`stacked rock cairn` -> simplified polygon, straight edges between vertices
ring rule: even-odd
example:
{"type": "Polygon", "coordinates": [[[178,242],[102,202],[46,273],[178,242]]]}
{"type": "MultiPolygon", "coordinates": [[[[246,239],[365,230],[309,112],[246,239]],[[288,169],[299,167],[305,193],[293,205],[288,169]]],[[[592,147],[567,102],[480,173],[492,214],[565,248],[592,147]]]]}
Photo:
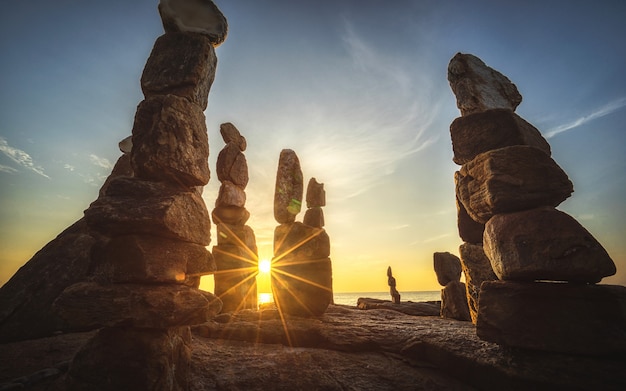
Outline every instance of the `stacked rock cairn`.
{"type": "MultiPolygon", "coordinates": [[[[217,63],[214,47],[225,40],[227,27],[225,18],[210,0],[196,4],[193,32],[187,32],[184,16],[176,13],[182,1],[161,1],[159,9],[166,33],[157,39],[143,71],[141,85],[145,98],[138,106],[132,131],[132,145],[129,156],[132,174],[111,176],[101,195],[84,213],[89,228],[107,237],[98,247],[93,249],[88,281],[68,286],[56,301],[55,307],[61,317],[77,329],[101,329],[75,355],[66,377],[68,390],[187,390],[191,356],[189,326],[206,322],[221,311],[221,301],[210,293],[198,290],[200,275],[213,274],[215,267],[212,255],[205,247],[210,244],[210,219],[201,195],[202,188],[209,180],[208,154],[209,148],[204,114],[217,63]],[[197,26],[205,22],[204,30],[197,26]]],[[[130,146],[128,140],[119,145],[124,151],[130,146]]]]}
{"type": "Polygon", "coordinates": [[[251,215],[245,207],[246,195],[244,191],[249,179],[246,157],[243,153],[247,146],[246,140],[232,123],[225,123],[220,126],[220,132],[226,145],[218,155],[216,169],[221,185],[212,216],[217,228],[217,245],[213,247],[213,253],[218,271],[214,274],[215,286],[215,293],[223,303],[223,312],[257,308],[257,293],[256,276],[258,268],[258,253],[255,236],[252,228],[245,224],[251,215]]]}
{"type": "MultiPolygon", "coordinates": [[[[462,116],[454,120],[450,127],[455,162],[463,167],[454,174],[459,213],[459,230],[462,238],[472,243],[461,246],[461,258],[465,270],[485,268],[474,264],[486,257],[497,279],[491,281],[490,274],[482,271],[472,277],[474,288],[482,278],[476,315],[477,335],[484,340],[508,346],[566,353],[601,354],[626,350],[626,287],[596,284],[616,272],[615,264],[597,240],[571,216],[555,208],[573,193],[573,186],[565,173],[551,157],[550,146],[537,129],[514,112],[522,99],[515,85],[507,78],[472,55],[459,53],[451,59],[448,70],[448,78],[462,116]]],[[[475,305],[475,292],[468,290],[471,306],[475,305]]]]}
{"type": "Polygon", "coordinates": [[[470,316],[466,291],[466,285],[460,281],[462,268],[460,259],[456,256],[448,252],[435,252],[433,256],[434,264],[434,268],[439,284],[444,287],[441,291],[441,317],[466,321],[470,320],[470,316]]]}
{"type": "Polygon", "coordinates": [[[390,295],[394,304],[400,304],[401,300],[401,296],[396,287],[397,283],[392,271],[391,266],[388,266],[387,273],[388,286],[390,287],[390,295]]]}
{"type": "Polygon", "coordinates": [[[315,178],[311,178],[308,184],[306,197],[307,209],[302,223],[295,220],[301,209],[303,192],[303,175],[298,157],[293,150],[283,149],[280,154],[276,180],[274,203],[274,217],[280,225],[276,227],[274,237],[274,256],[272,261],[271,284],[275,303],[282,314],[305,316],[315,316],[323,314],[332,300],[332,267],[330,257],[330,239],[324,228],[324,217],[322,208],[325,204],[325,193],[323,184],[317,182],[315,178]]]}

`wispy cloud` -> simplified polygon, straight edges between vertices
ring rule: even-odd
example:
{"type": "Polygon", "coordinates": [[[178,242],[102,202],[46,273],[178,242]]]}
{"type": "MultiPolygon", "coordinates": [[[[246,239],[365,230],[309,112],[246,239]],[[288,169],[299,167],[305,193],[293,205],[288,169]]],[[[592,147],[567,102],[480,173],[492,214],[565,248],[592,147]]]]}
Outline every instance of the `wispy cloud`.
{"type": "Polygon", "coordinates": [[[570,130],[576,128],[596,119],[600,118],[626,107],[626,97],[622,97],[596,109],[596,110],[589,114],[567,123],[553,128],[549,130],[545,133],[545,137],[548,139],[556,135],[570,130]]]}
{"type": "Polygon", "coordinates": [[[3,172],[13,174],[17,172],[18,172],[18,170],[14,168],[8,166],[2,165],[0,165],[0,172],[3,172]]]}
{"type": "Polygon", "coordinates": [[[109,160],[105,158],[98,157],[98,156],[94,154],[90,154],[89,158],[90,158],[91,163],[97,166],[105,169],[109,169],[109,170],[113,168],[113,166],[109,160]]]}
{"type": "Polygon", "coordinates": [[[10,146],[4,137],[0,137],[0,151],[12,160],[19,165],[44,177],[50,179],[50,177],[44,173],[44,169],[40,166],[36,165],[35,164],[31,156],[26,152],[17,148],[10,146]]]}

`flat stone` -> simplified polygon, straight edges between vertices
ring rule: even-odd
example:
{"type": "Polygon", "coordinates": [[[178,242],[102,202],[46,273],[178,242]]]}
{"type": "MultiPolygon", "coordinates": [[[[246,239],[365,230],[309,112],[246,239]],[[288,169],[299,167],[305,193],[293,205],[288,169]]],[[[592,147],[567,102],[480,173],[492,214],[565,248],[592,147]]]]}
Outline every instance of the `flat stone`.
{"type": "Polygon", "coordinates": [[[616,274],[616,266],[602,245],[579,223],[572,217],[565,213],[550,207],[544,207],[520,212],[496,215],[487,222],[484,237],[484,249],[498,278],[502,280],[518,280],[523,281],[546,280],[596,283],[605,277],[616,274]]]}
{"type": "Polygon", "coordinates": [[[457,105],[463,116],[492,109],[504,108],[514,112],[523,99],[515,85],[504,75],[488,66],[479,58],[470,54],[457,53],[451,60],[448,66],[448,79],[451,88],[456,97],[457,105]]]}
{"type": "Polygon", "coordinates": [[[445,286],[450,282],[455,281],[460,281],[461,273],[461,264],[458,257],[448,252],[435,252],[433,255],[434,265],[434,269],[437,276],[437,279],[440,285],[445,286]]]}
{"type": "Polygon", "coordinates": [[[156,285],[132,284],[101,284],[93,282],[80,282],[65,289],[53,304],[58,315],[74,327],[86,330],[102,327],[123,326],[145,328],[167,328],[188,325],[199,324],[207,321],[220,312],[222,305],[219,299],[212,294],[178,284],[156,285]]]}
{"type": "Polygon", "coordinates": [[[135,117],[133,128],[133,146],[131,154],[131,162],[135,176],[142,179],[158,181],[165,181],[175,184],[182,184],[189,187],[206,185],[210,178],[208,163],[209,149],[208,138],[204,115],[201,108],[184,98],[174,95],[158,95],[148,98],[139,104],[135,117]]]}
{"type": "Polygon", "coordinates": [[[256,254],[244,247],[235,245],[219,245],[213,247],[213,253],[217,267],[217,271],[214,276],[215,284],[215,294],[219,297],[223,304],[222,312],[228,312],[237,311],[245,309],[257,309],[257,291],[256,276],[258,272],[258,260],[256,254]]]}
{"type": "Polygon", "coordinates": [[[274,217],[279,224],[292,223],[295,221],[296,215],[300,212],[302,204],[303,188],[303,176],[299,160],[296,154],[293,150],[283,149],[280,154],[279,162],[277,172],[274,197],[274,217]]]}
{"type": "Polygon", "coordinates": [[[550,156],[551,152],[549,144],[535,127],[510,110],[506,109],[494,109],[457,118],[451,123],[450,130],[454,154],[453,161],[460,165],[464,164],[474,159],[478,154],[503,147],[515,145],[527,145],[535,147],[543,151],[550,156]]]}
{"type": "Polygon", "coordinates": [[[247,161],[244,154],[242,153],[237,144],[233,142],[229,142],[220,152],[217,159],[216,168],[217,175],[220,182],[230,181],[244,190],[249,180],[247,161]]]}
{"type": "Polygon", "coordinates": [[[476,330],[478,337],[484,340],[513,347],[571,354],[608,354],[626,351],[626,287],[609,285],[590,285],[582,284],[494,281],[483,283],[481,290],[478,321],[476,330]]]}
{"type": "Polygon", "coordinates": [[[159,13],[161,17],[164,29],[168,33],[184,31],[201,34],[209,38],[210,43],[215,47],[219,46],[226,38],[228,30],[227,20],[215,4],[210,0],[160,0],[158,7],[159,13]]]}
{"type": "Polygon", "coordinates": [[[303,224],[313,227],[320,228],[324,227],[325,224],[323,208],[319,207],[311,207],[306,210],[303,220],[303,224]]]}
{"type": "Polygon", "coordinates": [[[465,279],[467,294],[468,305],[472,322],[475,324],[477,320],[480,288],[484,281],[492,281],[498,279],[492,268],[491,263],[484,252],[482,244],[463,243],[459,248],[461,264],[465,279]]]}
{"type": "Polygon", "coordinates": [[[463,321],[467,321],[471,320],[467,301],[465,284],[459,281],[450,281],[441,291],[441,317],[450,319],[454,319],[463,321]]]}
{"type": "Polygon", "coordinates": [[[326,205],[326,197],[323,183],[318,183],[316,178],[311,178],[308,183],[306,193],[306,202],[307,208],[322,207],[326,205]]]}
{"type": "Polygon", "coordinates": [[[456,196],[457,218],[457,226],[460,238],[465,242],[477,244],[482,244],[484,228],[484,224],[476,221],[470,216],[460,200],[456,196]]]}
{"type": "Polygon", "coordinates": [[[483,153],[470,162],[462,166],[460,170],[455,173],[456,194],[470,216],[477,222],[485,223],[495,214],[512,212],[529,209],[541,206],[556,206],[569,197],[573,191],[573,186],[566,173],[547,155],[542,151],[536,148],[527,146],[511,146],[483,153]]]}
{"type": "Polygon", "coordinates": [[[231,143],[231,142],[238,146],[238,147],[241,152],[245,151],[247,147],[247,143],[245,137],[241,135],[241,134],[234,124],[229,122],[220,124],[220,133],[223,139],[226,144],[231,143]]]}
{"type": "Polygon", "coordinates": [[[303,259],[310,259],[325,258],[330,256],[330,240],[328,235],[324,229],[312,227],[299,222],[289,224],[282,224],[276,227],[274,233],[274,258],[303,259]]]}
{"type": "Polygon", "coordinates": [[[440,316],[441,308],[441,301],[429,302],[401,302],[397,304],[389,300],[385,300],[369,298],[358,298],[357,303],[357,308],[364,310],[370,310],[379,309],[395,311],[414,316],[440,316]]]}
{"type": "Polygon", "coordinates": [[[245,207],[229,206],[220,206],[213,209],[212,213],[212,217],[216,224],[221,224],[238,225],[243,226],[247,222],[250,217],[250,214],[245,207]]]}
{"type": "Polygon", "coordinates": [[[199,34],[187,33],[170,33],[160,36],[156,41],[144,68],[141,78],[141,88],[146,98],[158,95],[166,95],[170,94],[182,97],[199,106],[202,111],[206,110],[210,89],[215,77],[217,62],[215,51],[208,38],[199,34]]]}
{"type": "Polygon", "coordinates": [[[244,189],[236,185],[229,181],[224,181],[221,185],[219,191],[217,199],[215,205],[217,207],[226,207],[230,206],[243,207],[245,206],[246,199],[246,195],[244,189]]]}

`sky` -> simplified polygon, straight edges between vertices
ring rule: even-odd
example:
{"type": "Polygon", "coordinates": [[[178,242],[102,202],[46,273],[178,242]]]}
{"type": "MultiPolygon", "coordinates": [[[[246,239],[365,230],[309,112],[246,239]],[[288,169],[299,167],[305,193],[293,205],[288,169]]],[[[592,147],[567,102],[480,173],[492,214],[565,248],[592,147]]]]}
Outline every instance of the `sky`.
{"type": "MultiPolygon", "coordinates": [[[[552,156],[573,181],[575,193],[558,207],[576,218],[603,245],[617,265],[617,274],[602,283],[626,285],[626,164],[622,154],[626,147],[626,44],[626,1],[568,1],[362,0],[306,1],[215,0],[230,24],[227,40],[217,48],[218,68],[205,113],[210,145],[209,165],[214,174],[216,157],[224,145],[219,133],[219,124],[232,121],[248,140],[246,155],[250,174],[246,206],[252,215],[247,224],[254,228],[261,258],[272,257],[274,180],[280,151],[286,147],[298,153],[306,184],[311,176],[326,185],[325,228],[330,237],[335,292],[388,291],[386,269],[392,267],[399,291],[440,290],[433,269],[433,253],[447,251],[457,255],[460,241],[457,230],[453,175],[460,168],[453,163],[449,124],[460,115],[447,80],[447,64],[457,52],[474,54],[515,83],[524,98],[516,112],[540,130],[552,147],[552,156]]],[[[163,33],[156,0],[81,1],[77,0],[5,0],[0,18],[0,266],[0,285],[5,283],[31,256],[84,214],[120,154],[117,143],[130,134],[137,104],[143,99],[138,80],[156,38],[163,33]]],[[[219,184],[215,174],[202,194],[209,210],[213,208],[219,184]]]]}

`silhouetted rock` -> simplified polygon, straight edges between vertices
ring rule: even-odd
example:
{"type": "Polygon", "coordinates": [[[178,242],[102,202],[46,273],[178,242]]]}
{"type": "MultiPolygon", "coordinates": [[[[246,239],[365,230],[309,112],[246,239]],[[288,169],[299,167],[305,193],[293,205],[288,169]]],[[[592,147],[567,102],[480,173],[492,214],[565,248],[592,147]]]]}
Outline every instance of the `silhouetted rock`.
{"type": "Polygon", "coordinates": [[[218,296],[223,303],[222,312],[228,312],[252,308],[256,309],[257,305],[257,286],[255,277],[258,271],[258,260],[255,253],[250,249],[238,243],[236,244],[219,244],[213,247],[213,254],[217,267],[217,271],[214,276],[215,284],[215,295],[218,296]]]}
{"type": "Polygon", "coordinates": [[[221,182],[229,181],[242,188],[245,189],[249,180],[247,161],[244,154],[241,151],[238,145],[233,142],[229,142],[220,152],[217,159],[216,168],[218,179],[221,182]]]}
{"type": "Polygon", "coordinates": [[[616,268],[614,263],[600,243],[572,217],[551,207],[544,207],[520,212],[496,215],[487,222],[484,237],[484,249],[497,276],[502,280],[520,280],[525,281],[544,280],[597,283],[604,277],[615,274],[616,268]]]}
{"type": "Polygon", "coordinates": [[[357,308],[364,310],[382,309],[387,310],[391,310],[414,316],[440,316],[441,308],[441,302],[436,301],[434,302],[413,302],[407,301],[398,303],[394,303],[390,300],[386,300],[367,298],[358,298],[357,303],[357,308]]]}
{"type": "Polygon", "coordinates": [[[306,210],[303,220],[303,224],[313,227],[320,228],[324,227],[325,224],[323,208],[319,207],[311,207],[306,210]]]}
{"type": "Polygon", "coordinates": [[[401,300],[401,296],[397,289],[396,288],[396,280],[393,276],[391,267],[389,266],[387,270],[388,284],[390,288],[390,294],[392,298],[393,303],[395,304],[399,304],[401,300]]]}
{"type": "Polygon", "coordinates": [[[473,323],[476,323],[479,308],[478,307],[480,291],[480,287],[484,281],[490,281],[497,280],[497,277],[493,271],[491,264],[484,251],[482,245],[467,243],[463,243],[459,248],[460,257],[462,269],[465,276],[465,280],[468,304],[471,318],[473,323]]]}
{"type": "Polygon", "coordinates": [[[465,284],[459,281],[450,281],[441,291],[441,317],[446,318],[467,321],[471,320],[469,311],[465,284]]]}
{"type": "Polygon", "coordinates": [[[460,281],[461,273],[461,264],[458,257],[448,252],[435,252],[433,255],[434,265],[434,269],[437,276],[437,279],[440,285],[445,286],[450,282],[455,281],[460,281]]]}
{"type": "Polygon", "coordinates": [[[303,195],[303,177],[298,157],[293,150],[283,149],[280,154],[279,162],[277,172],[274,199],[274,216],[277,222],[281,224],[294,223],[297,214],[301,211],[303,195]]]}
{"type": "Polygon", "coordinates": [[[311,178],[308,183],[306,193],[306,202],[307,208],[322,207],[326,205],[326,199],[324,187],[324,183],[318,183],[316,178],[311,178]]]}
{"type": "Polygon", "coordinates": [[[207,36],[214,47],[219,46],[226,38],[228,30],[227,20],[215,4],[210,0],[160,0],[158,8],[160,14],[164,29],[168,33],[183,31],[201,34],[207,36]]]}
{"type": "Polygon", "coordinates": [[[231,142],[238,146],[239,150],[243,153],[247,147],[247,143],[245,138],[241,134],[234,124],[228,122],[220,124],[220,133],[223,139],[226,144],[231,143],[231,142]]]}
{"type": "Polygon", "coordinates": [[[458,198],[458,196],[456,197],[457,217],[457,225],[460,238],[465,242],[477,244],[482,244],[484,227],[484,224],[476,221],[468,214],[465,208],[458,198]]]}
{"type": "Polygon", "coordinates": [[[306,259],[311,259],[324,258],[330,256],[330,240],[328,235],[325,230],[308,226],[300,222],[296,222],[291,224],[283,224],[276,227],[274,235],[274,257],[306,259]]]}

